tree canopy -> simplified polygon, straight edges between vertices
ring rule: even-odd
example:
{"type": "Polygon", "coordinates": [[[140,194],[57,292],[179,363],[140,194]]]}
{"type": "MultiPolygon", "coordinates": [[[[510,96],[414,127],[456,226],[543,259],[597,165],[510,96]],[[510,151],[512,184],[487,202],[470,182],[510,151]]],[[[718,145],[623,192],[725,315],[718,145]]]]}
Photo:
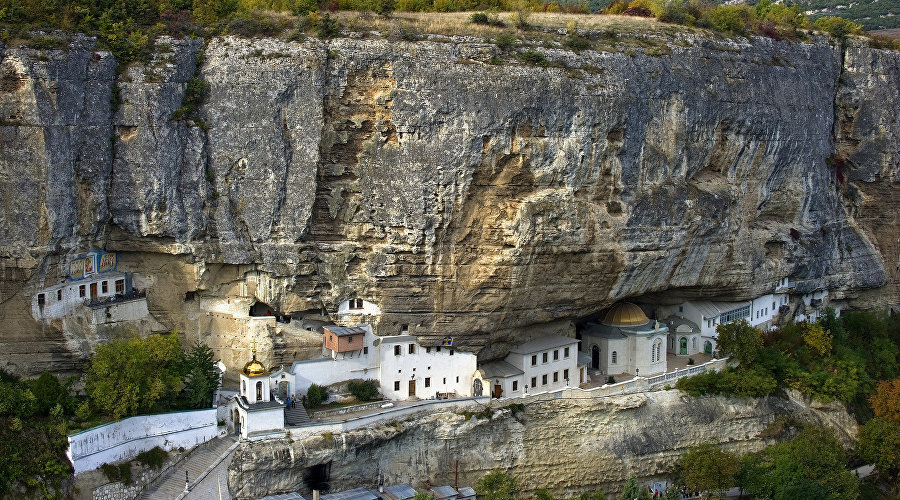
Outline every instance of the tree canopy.
{"type": "Polygon", "coordinates": [[[755,360],[759,351],[763,346],[763,336],[760,330],[751,326],[744,318],[730,323],[717,325],[716,329],[718,336],[717,340],[718,350],[743,365],[748,365],[755,360]]]}
{"type": "Polygon", "coordinates": [[[485,475],[476,482],[475,489],[480,499],[489,500],[512,500],[517,498],[519,487],[516,478],[503,471],[495,470],[485,475]]]}
{"type": "Polygon", "coordinates": [[[733,453],[723,450],[711,443],[704,443],[690,448],[678,461],[678,471],[685,486],[692,491],[718,491],[727,489],[733,486],[735,477],[740,468],[740,458],[733,453]]]}

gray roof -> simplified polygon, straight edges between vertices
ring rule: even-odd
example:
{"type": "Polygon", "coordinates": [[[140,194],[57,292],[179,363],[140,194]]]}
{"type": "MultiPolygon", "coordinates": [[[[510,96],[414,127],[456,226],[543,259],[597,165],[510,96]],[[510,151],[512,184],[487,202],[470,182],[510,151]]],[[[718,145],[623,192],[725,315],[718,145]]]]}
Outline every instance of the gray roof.
{"type": "Polygon", "coordinates": [[[370,490],[365,488],[357,488],[354,489],[336,493],[332,493],[320,496],[320,500],[378,500],[379,496],[370,490]]]}
{"type": "Polygon", "coordinates": [[[592,362],[592,358],[591,354],[583,352],[578,352],[577,366],[589,366],[592,362]]]}
{"type": "Polygon", "coordinates": [[[665,321],[668,325],[671,332],[675,333],[675,331],[678,327],[683,325],[687,326],[691,329],[691,333],[699,333],[700,329],[698,325],[691,321],[684,318],[672,315],[665,319],[665,321]]]}
{"type": "Polygon", "coordinates": [[[476,499],[476,494],[475,490],[471,487],[463,487],[458,489],[459,495],[459,499],[463,500],[476,499]]]}
{"type": "Polygon", "coordinates": [[[272,399],[269,401],[263,401],[251,403],[243,396],[238,396],[237,403],[243,408],[248,411],[256,411],[284,407],[284,404],[272,399]]]}
{"type": "Polygon", "coordinates": [[[522,375],[523,371],[519,369],[507,362],[502,360],[496,360],[481,364],[479,368],[484,375],[484,377],[489,379],[496,378],[505,378],[522,375]]]}
{"type": "Polygon", "coordinates": [[[416,492],[410,485],[406,483],[385,487],[384,492],[380,495],[387,500],[408,500],[414,498],[416,492]]]}
{"type": "Polygon", "coordinates": [[[611,339],[621,339],[626,338],[626,335],[622,332],[620,328],[602,324],[593,324],[582,332],[582,336],[611,339]]]}
{"type": "Polygon", "coordinates": [[[365,334],[367,332],[365,330],[359,327],[344,327],[333,325],[329,325],[324,327],[326,329],[331,333],[340,336],[361,334],[365,334]]]}
{"type": "Polygon", "coordinates": [[[304,500],[306,499],[294,491],[289,493],[279,494],[275,495],[271,495],[264,497],[258,500],[304,500]]]}
{"type": "Polygon", "coordinates": [[[431,488],[430,492],[431,491],[435,500],[448,499],[454,499],[458,497],[458,491],[451,486],[447,485],[445,486],[440,486],[431,488]]]}
{"type": "Polygon", "coordinates": [[[578,340],[570,337],[556,336],[545,336],[533,340],[523,344],[518,345],[509,350],[511,351],[509,352],[521,354],[529,354],[545,350],[566,346],[573,344],[577,344],[578,340]]]}

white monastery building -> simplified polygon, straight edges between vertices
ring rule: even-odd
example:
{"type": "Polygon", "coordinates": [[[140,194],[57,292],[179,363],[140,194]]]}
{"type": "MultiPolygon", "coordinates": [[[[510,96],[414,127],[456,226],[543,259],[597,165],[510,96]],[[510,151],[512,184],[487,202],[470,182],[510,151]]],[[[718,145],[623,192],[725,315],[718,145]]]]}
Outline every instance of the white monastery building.
{"type": "Polygon", "coordinates": [[[545,336],[513,347],[504,360],[496,360],[481,364],[474,382],[473,395],[479,396],[488,391],[493,398],[514,397],[536,392],[555,391],[566,387],[577,386],[587,381],[586,366],[578,366],[578,339],[560,336],[545,336]]]}
{"type": "Polygon", "coordinates": [[[591,356],[591,368],[608,375],[625,374],[632,374],[636,376],[646,376],[665,372],[667,368],[665,343],[669,328],[666,324],[650,320],[637,305],[623,301],[609,309],[601,323],[588,325],[581,333],[582,339],[582,349],[591,356]]]}

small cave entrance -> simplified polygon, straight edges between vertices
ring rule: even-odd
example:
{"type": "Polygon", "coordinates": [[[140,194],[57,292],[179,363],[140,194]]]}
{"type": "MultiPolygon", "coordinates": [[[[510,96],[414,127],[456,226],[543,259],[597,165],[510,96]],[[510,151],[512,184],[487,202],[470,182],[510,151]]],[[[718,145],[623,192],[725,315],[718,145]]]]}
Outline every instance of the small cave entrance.
{"type": "Polygon", "coordinates": [[[261,301],[256,301],[249,309],[249,315],[252,317],[275,317],[276,321],[284,323],[289,323],[291,319],[291,315],[286,315],[279,311],[275,308],[261,301]]]}
{"type": "Polygon", "coordinates": [[[330,473],[332,462],[326,462],[328,463],[314,465],[306,468],[304,472],[303,478],[305,486],[310,490],[317,490],[321,492],[328,492],[330,489],[330,473]]]}

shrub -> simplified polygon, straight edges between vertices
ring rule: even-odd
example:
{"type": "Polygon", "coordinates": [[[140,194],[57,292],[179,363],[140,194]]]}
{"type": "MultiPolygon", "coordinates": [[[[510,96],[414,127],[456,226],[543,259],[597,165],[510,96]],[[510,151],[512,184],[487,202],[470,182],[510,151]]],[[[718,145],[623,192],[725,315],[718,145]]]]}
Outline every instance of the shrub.
{"type": "Polygon", "coordinates": [[[858,24],[840,17],[823,17],[816,20],[816,26],[838,39],[842,40],[846,39],[848,35],[855,34],[860,34],[862,31],[862,26],[858,24]]]}
{"type": "Polygon", "coordinates": [[[483,12],[476,12],[471,14],[470,21],[474,24],[490,25],[489,19],[487,14],[483,12]]]}
{"type": "Polygon", "coordinates": [[[521,60],[526,63],[531,64],[542,66],[545,66],[547,63],[546,57],[542,53],[535,51],[529,50],[521,52],[520,56],[521,60]]]}
{"type": "Polygon", "coordinates": [[[126,462],[118,465],[108,464],[109,463],[101,465],[101,470],[110,482],[121,482],[127,484],[131,482],[131,464],[126,462]]]}
{"type": "Polygon", "coordinates": [[[475,489],[478,494],[478,498],[486,500],[512,500],[517,497],[519,488],[517,480],[514,477],[503,471],[495,470],[482,477],[476,482],[475,489]]]}
{"type": "Polygon", "coordinates": [[[370,401],[378,399],[379,395],[379,386],[377,380],[364,380],[358,381],[354,380],[349,382],[348,387],[350,393],[360,401],[370,401]]]}
{"type": "Polygon", "coordinates": [[[305,402],[305,406],[308,408],[315,408],[321,405],[328,397],[327,389],[316,384],[312,384],[307,391],[305,402]]]}
{"type": "Polygon", "coordinates": [[[689,358],[687,364],[688,365],[693,365],[695,364],[695,360],[693,358],[689,358]]]}
{"type": "Polygon", "coordinates": [[[613,376],[609,376],[607,380],[607,384],[615,384],[616,382],[615,378],[613,376]]]}
{"type": "Polygon", "coordinates": [[[141,453],[136,456],[135,460],[142,465],[148,466],[154,469],[159,469],[168,457],[168,452],[157,446],[156,447],[141,453]]]}
{"type": "Polygon", "coordinates": [[[516,42],[516,38],[512,34],[508,33],[500,33],[496,38],[494,42],[500,50],[508,50],[514,46],[516,42]]]}

